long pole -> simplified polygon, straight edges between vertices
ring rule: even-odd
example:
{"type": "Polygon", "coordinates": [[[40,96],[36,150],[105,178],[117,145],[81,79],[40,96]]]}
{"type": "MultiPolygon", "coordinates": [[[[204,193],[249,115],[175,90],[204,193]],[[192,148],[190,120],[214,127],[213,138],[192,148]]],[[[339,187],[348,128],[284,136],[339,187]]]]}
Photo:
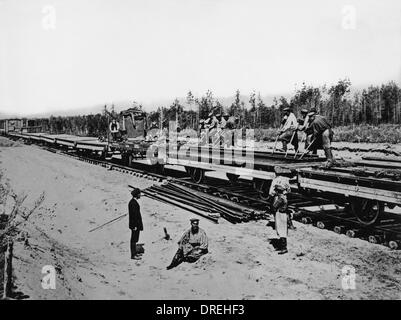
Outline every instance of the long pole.
{"type": "MultiPolygon", "coordinates": [[[[294,131],[291,138],[289,143],[291,144],[295,135],[297,131],[298,130],[294,130],[294,131]]],[[[287,146],[287,149],[285,155],[285,159],[287,157],[288,151],[289,150],[287,146]]],[[[299,149],[299,146],[298,147],[299,149]]]]}
{"type": "Polygon", "coordinates": [[[308,146],[307,148],[301,156],[300,159],[300,161],[303,157],[304,156],[308,153],[309,153],[310,149],[310,148],[313,144],[315,142],[316,138],[308,145],[308,146]]]}
{"type": "Polygon", "coordinates": [[[96,230],[105,226],[122,218],[128,215],[127,213],[124,214],[119,216],[99,226],[94,228],[94,229],[89,230],[89,232],[95,231],[96,230]]]}
{"type": "Polygon", "coordinates": [[[277,144],[280,133],[278,133],[276,139],[275,140],[275,144],[273,150],[273,155],[276,149],[277,144]]]}

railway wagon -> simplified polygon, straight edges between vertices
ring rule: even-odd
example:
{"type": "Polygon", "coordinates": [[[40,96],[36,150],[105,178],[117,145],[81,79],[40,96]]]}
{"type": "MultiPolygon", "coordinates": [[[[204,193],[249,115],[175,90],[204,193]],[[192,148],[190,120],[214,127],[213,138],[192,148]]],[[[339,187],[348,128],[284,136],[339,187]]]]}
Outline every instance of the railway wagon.
{"type": "MultiPolygon", "coordinates": [[[[396,206],[401,206],[401,171],[395,170],[394,166],[388,167],[388,163],[383,160],[380,168],[376,167],[368,161],[359,162],[355,161],[352,167],[345,168],[341,167],[333,167],[329,170],[324,168],[303,168],[298,170],[297,175],[297,180],[298,188],[301,192],[308,193],[319,194],[327,198],[334,198],[338,201],[348,204],[347,208],[363,225],[372,225],[379,221],[384,213],[385,207],[392,209],[396,206]]],[[[401,162],[398,167],[401,169],[401,162]]]]}
{"type": "Polygon", "coordinates": [[[5,135],[6,133],[6,119],[0,119],[0,135],[5,135]]]}
{"type": "Polygon", "coordinates": [[[205,173],[209,171],[225,174],[231,183],[235,184],[240,176],[245,177],[252,180],[253,186],[263,200],[267,198],[272,179],[276,176],[275,172],[277,167],[284,169],[295,181],[300,192],[308,193],[317,193],[323,197],[336,201],[341,200],[358,219],[362,224],[371,225],[376,223],[384,213],[385,206],[391,208],[401,205],[401,181],[377,175],[375,169],[386,170],[392,169],[401,170],[401,162],[378,161],[377,159],[365,159],[361,161],[349,162],[354,168],[334,167],[326,170],[322,165],[325,158],[309,155],[302,158],[295,158],[293,153],[286,154],[270,150],[258,151],[247,146],[226,148],[221,146],[192,144],[185,140],[172,141],[167,139],[160,144],[146,138],[146,128],[143,115],[137,110],[121,113],[124,123],[122,133],[130,132],[125,138],[119,141],[100,141],[96,138],[30,133],[9,132],[10,136],[32,142],[46,144],[90,156],[106,159],[112,155],[120,155],[124,164],[128,166],[135,166],[138,162],[153,166],[153,170],[163,170],[165,166],[182,166],[195,183],[201,183],[205,178],[205,173]],[[361,176],[361,171],[366,176],[361,176]]]}
{"type": "Polygon", "coordinates": [[[21,132],[23,127],[27,125],[27,119],[11,118],[13,119],[1,119],[0,122],[0,131],[4,136],[4,134],[8,134],[10,132],[21,132]]]}

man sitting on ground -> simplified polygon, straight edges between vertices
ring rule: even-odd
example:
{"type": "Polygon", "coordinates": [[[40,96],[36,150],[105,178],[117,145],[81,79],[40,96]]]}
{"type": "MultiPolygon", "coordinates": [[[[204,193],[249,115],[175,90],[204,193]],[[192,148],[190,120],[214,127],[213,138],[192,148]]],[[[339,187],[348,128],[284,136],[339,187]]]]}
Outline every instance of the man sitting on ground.
{"type": "Polygon", "coordinates": [[[191,228],[185,232],[178,243],[179,247],[171,263],[167,268],[167,271],[177,266],[185,261],[191,263],[197,261],[200,257],[208,252],[208,239],[204,230],[199,227],[199,219],[194,218],[190,219],[191,223],[191,228]]]}

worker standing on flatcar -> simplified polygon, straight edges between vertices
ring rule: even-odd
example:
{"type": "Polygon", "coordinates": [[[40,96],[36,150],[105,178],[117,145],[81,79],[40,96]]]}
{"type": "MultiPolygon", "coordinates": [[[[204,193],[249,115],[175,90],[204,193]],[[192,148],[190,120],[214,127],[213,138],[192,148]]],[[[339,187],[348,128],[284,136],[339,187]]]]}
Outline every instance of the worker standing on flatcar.
{"type": "Polygon", "coordinates": [[[212,114],[210,128],[210,130],[218,128],[219,124],[219,121],[218,116],[220,116],[219,114],[215,115],[216,114],[212,114]]]}
{"type": "Polygon", "coordinates": [[[287,107],[283,109],[284,113],[284,118],[287,117],[284,124],[281,129],[279,133],[280,134],[278,139],[282,142],[282,147],[284,152],[288,151],[287,150],[287,144],[289,143],[293,145],[296,151],[298,148],[298,138],[297,133],[298,123],[296,118],[290,107],[287,107]]]}
{"type": "Polygon", "coordinates": [[[298,119],[298,130],[301,131],[305,131],[305,130],[308,126],[309,118],[308,113],[309,113],[307,109],[302,109],[301,112],[301,117],[302,118],[298,119]]]}
{"type": "Polygon", "coordinates": [[[228,113],[224,113],[222,116],[220,124],[220,128],[224,130],[225,128],[226,130],[228,119],[229,119],[229,115],[228,113]]]}
{"type": "Polygon", "coordinates": [[[140,231],[143,231],[143,226],[139,203],[137,201],[140,197],[140,189],[136,188],[131,191],[132,198],[128,204],[129,216],[129,228],[131,231],[130,247],[131,255],[131,259],[139,260],[140,256],[137,252],[136,244],[139,240],[140,231]]]}
{"type": "Polygon", "coordinates": [[[326,165],[327,169],[328,168],[332,167],[335,161],[331,148],[331,143],[333,140],[333,131],[329,122],[324,116],[316,114],[317,113],[313,111],[308,114],[310,120],[310,124],[306,130],[307,134],[311,135],[311,143],[310,147],[312,150],[323,149],[327,160],[326,165]]]}
{"type": "Polygon", "coordinates": [[[110,130],[113,140],[114,141],[116,141],[118,137],[120,127],[118,121],[117,123],[116,119],[113,119],[109,126],[110,130]]]}
{"type": "Polygon", "coordinates": [[[199,130],[201,131],[205,129],[205,120],[204,119],[200,119],[199,122],[199,130]]]}
{"type": "Polygon", "coordinates": [[[308,141],[308,136],[306,132],[307,127],[308,129],[309,122],[309,118],[308,113],[309,113],[307,109],[302,109],[301,112],[301,117],[302,118],[298,119],[298,131],[303,132],[304,132],[304,136],[305,135],[303,139],[305,142],[305,149],[307,148],[309,140],[308,141]]]}

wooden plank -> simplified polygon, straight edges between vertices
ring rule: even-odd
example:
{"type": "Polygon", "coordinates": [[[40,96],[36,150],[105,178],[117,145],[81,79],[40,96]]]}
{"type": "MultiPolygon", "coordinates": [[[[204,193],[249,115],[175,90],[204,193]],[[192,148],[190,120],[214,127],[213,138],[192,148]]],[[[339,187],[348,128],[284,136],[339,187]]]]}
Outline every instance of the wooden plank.
{"type": "Polygon", "coordinates": [[[372,161],[390,162],[394,162],[401,163],[401,157],[387,157],[389,156],[383,157],[365,156],[361,158],[363,159],[361,160],[372,161]]]}
{"type": "Polygon", "coordinates": [[[220,172],[236,174],[241,176],[245,176],[254,177],[267,180],[271,180],[275,178],[275,172],[270,172],[259,170],[255,170],[247,168],[238,167],[227,165],[214,164],[210,163],[179,159],[169,158],[167,160],[167,164],[175,165],[179,165],[193,167],[211,171],[220,171],[220,172]]]}
{"type": "Polygon", "coordinates": [[[401,163],[396,162],[384,161],[372,161],[363,160],[359,161],[354,161],[355,164],[363,166],[376,167],[380,168],[395,169],[401,169],[401,163]]]}
{"type": "Polygon", "coordinates": [[[332,182],[339,182],[343,184],[354,185],[359,185],[372,187],[385,190],[396,190],[401,192],[401,181],[396,181],[386,178],[370,177],[358,176],[354,174],[329,170],[315,169],[306,168],[298,171],[299,175],[309,178],[319,180],[324,180],[332,182]]]}

